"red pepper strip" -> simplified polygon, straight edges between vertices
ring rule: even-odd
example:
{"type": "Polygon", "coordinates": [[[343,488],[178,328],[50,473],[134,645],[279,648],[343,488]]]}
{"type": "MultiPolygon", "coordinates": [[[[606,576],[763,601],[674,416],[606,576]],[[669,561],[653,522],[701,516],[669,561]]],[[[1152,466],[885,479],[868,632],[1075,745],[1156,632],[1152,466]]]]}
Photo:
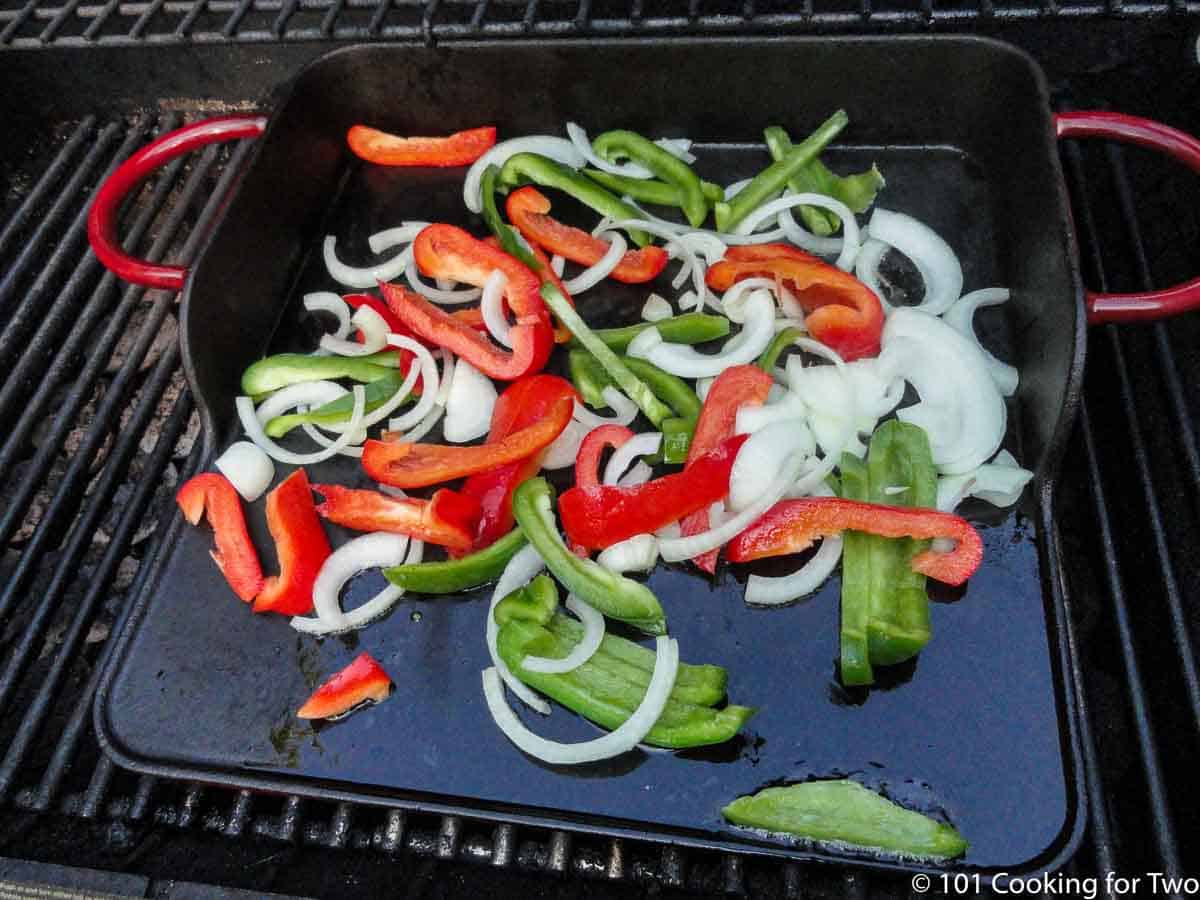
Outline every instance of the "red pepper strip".
{"type": "Polygon", "coordinates": [[[948,538],[957,542],[955,549],[948,552],[924,551],[912,559],[912,570],[951,585],[960,585],[976,571],[983,559],[983,544],[978,532],[961,517],[936,510],[875,504],[837,498],[805,498],[779,502],[761,518],[729,543],[727,549],[729,560],[740,562],[799,552],[809,546],[815,539],[853,530],[890,538],[909,537],[919,539],[948,538]]]}
{"type": "MultiPolygon", "coordinates": [[[[506,211],[510,220],[529,242],[581,265],[594,266],[609,250],[609,243],[580,229],[565,225],[548,215],[551,208],[551,202],[533,186],[526,186],[510,193],[506,202],[506,211]]],[[[668,254],[662,247],[648,246],[640,249],[626,252],[609,277],[625,283],[644,283],[652,280],[662,272],[668,261],[668,254]]]]}
{"type": "Polygon", "coordinates": [[[590,488],[600,486],[599,464],[602,453],[608,446],[616,450],[636,435],[632,430],[624,426],[612,424],[594,428],[586,435],[580,446],[575,462],[575,487],[590,488]]]}
{"type": "MultiPolygon", "coordinates": [[[[472,550],[485,549],[511,530],[514,523],[511,503],[512,493],[518,485],[539,473],[545,449],[520,460],[470,476],[459,491],[462,496],[479,501],[481,513],[472,550]]],[[[578,399],[578,394],[569,381],[556,375],[540,374],[521,379],[508,387],[498,398],[493,413],[488,443],[496,443],[519,429],[528,427],[547,415],[553,404],[563,398],[578,399]]]]}
{"type": "MultiPolygon", "coordinates": [[[[694,431],[686,465],[691,465],[694,460],[713,449],[734,433],[737,410],[743,406],[761,406],[766,400],[774,379],[755,365],[742,365],[728,368],[720,374],[710,387],[694,431]]],[[[681,536],[690,536],[710,530],[709,510],[705,508],[686,516],[681,523],[681,536]]],[[[715,572],[719,549],[714,549],[692,559],[700,569],[711,574],[715,572]]]]}
{"type": "Polygon", "coordinates": [[[375,703],[385,700],[390,692],[391,680],[385,671],[367,652],[363,652],[352,662],[323,683],[296,713],[297,717],[303,719],[332,719],[344,714],[365,701],[375,703]]]}
{"type": "Polygon", "coordinates": [[[448,489],[438,490],[430,500],[411,498],[394,498],[375,491],[350,489],[337,485],[317,484],[312,488],[326,499],[316,509],[324,519],[357,531],[370,532],[383,531],[405,535],[450,548],[466,550],[470,548],[479,511],[478,501],[467,499],[448,489]]]}
{"type": "MultiPolygon", "coordinates": [[[[550,283],[554,285],[573,308],[574,300],[562,281],[554,270],[548,257],[537,245],[531,243],[528,248],[530,253],[538,262],[540,267],[536,272],[542,284],[550,283]]],[[[569,329],[560,323],[555,326],[555,343],[561,344],[569,342],[573,336],[569,329]]],[[[494,236],[489,236],[483,240],[491,246],[499,248],[500,244],[499,239],[494,236]]]]}
{"type": "Polygon", "coordinates": [[[524,459],[548,446],[563,430],[571,419],[573,405],[570,399],[562,398],[553,406],[548,414],[535,424],[512,433],[500,441],[474,446],[457,446],[368,440],[364,447],[362,462],[364,468],[375,481],[403,488],[413,488],[437,484],[476,473],[490,470],[502,465],[524,459]]]}
{"type": "Polygon", "coordinates": [[[497,247],[477,239],[462,229],[446,224],[433,224],[423,229],[413,242],[413,253],[420,271],[430,277],[451,279],[483,288],[492,271],[499,269],[506,277],[505,297],[512,312],[518,318],[539,315],[544,319],[548,314],[540,295],[541,281],[535,273],[521,262],[497,247]]]}
{"type": "Polygon", "coordinates": [[[770,277],[778,279],[794,292],[807,314],[806,325],[813,337],[835,350],[847,361],[878,355],[884,317],[879,299],[870,288],[853,276],[787,244],[764,244],[729,248],[724,259],[707,269],[706,282],[711,289],[720,293],[742,279],[753,277],[770,277]]]}
{"type": "Polygon", "coordinates": [[[724,497],[728,491],[729,475],[737,452],[748,436],[739,434],[724,441],[719,447],[697,460],[683,471],[629,487],[609,486],[573,487],[559,497],[559,513],[570,543],[593,549],[601,549],[636,535],[654,531],[724,497]]]}
{"type": "Polygon", "coordinates": [[[186,519],[193,525],[197,525],[206,512],[214,531],[216,550],[210,551],[211,556],[238,597],[249,603],[263,587],[263,576],[258,556],[249,536],[244,515],[237,492],[227,478],[220,474],[206,473],[195,476],[183,485],[176,495],[176,499],[186,519]]]}
{"type": "Polygon", "coordinates": [[[461,131],[446,137],[401,137],[362,125],[355,125],[347,132],[347,140],[351,150],[362,159],[376,164],[392,166],[420,166],[449,167],[470,165],[496,143],[496,127],[488,126],[461,131]]]}
{"type": "Polygon", "coordinates": [[[511,330],[512,352],[507,352],[492,342],[488,336],[462,320],[439,309],[419,295],[393,284],[380,284],[381,289],[391,309],[415,332],[472,364],[487,376],[500,380],[513,380],[540,370],[545,365],[554,346],[553,333],[544,315],[519,318],[511,330]]]}
{"type": "Polygon", "coordinates": [[[276,552],[281,570],[279,575],[268,577],[254,603],[254,613],[273,612],[290,616],[307,614],[313,609],[312,588],[316,578],[331,549],[318,517],[305,470],[298,469],[268,495],[266,503],[267,524],[275,542],[276,552]]]}

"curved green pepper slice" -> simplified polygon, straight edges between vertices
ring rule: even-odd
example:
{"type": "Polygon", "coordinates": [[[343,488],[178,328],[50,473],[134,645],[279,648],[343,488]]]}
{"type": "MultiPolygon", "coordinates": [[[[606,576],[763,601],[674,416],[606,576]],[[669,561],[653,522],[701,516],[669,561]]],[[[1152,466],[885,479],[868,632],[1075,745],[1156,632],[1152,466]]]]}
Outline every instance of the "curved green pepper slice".
{"type": "Polygon", "coordinates": [[[592,143],[595,152],[612,163],[620,158],[627,158],[642,165],[677,192],[677,202],[692,227],[698,227],[707,219],[709,204],[700,179],[687,163],[635,132],[624,130],[612,130],[598,135],[592,143]]]}
{"type": "Polygon", "coordinates": [[[481,551],[457,559],[423,563],[404,564],[383,569],[384,576],[393,584],[406,590],[424,594],[448,594],[475,588],[496,580],[514,555],[528,542],[519,528],[513,528],[509,533],[481,551]]]}

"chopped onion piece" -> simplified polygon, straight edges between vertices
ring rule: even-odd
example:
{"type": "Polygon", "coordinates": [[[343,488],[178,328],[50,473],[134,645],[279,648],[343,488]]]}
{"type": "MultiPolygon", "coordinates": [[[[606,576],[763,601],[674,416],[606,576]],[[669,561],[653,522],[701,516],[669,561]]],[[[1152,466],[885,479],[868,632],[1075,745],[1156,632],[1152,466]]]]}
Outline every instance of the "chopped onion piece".
{"type": "Polygon", "coordinates": [[[650,572],[656,564],[658,557],[658,540],[653,534],[640,534],[614,544],[603,550],[597,558],[597,563],[607,569],[621,574],[633,571],[640,572],[650,572]]]}
{"type": "MultiPolygon", "coordinates": [[[[794,422],[798,420],[803,425],[809,414],[808,407],[797,394],[784,390],[783,396],[759,406],[745,405],[738,408],[735,419],[734,434],[753,434],[767,427],[780,422],[794,422]]],[[[772,385],[771,391],[775,391],[780,385],[772,385]]]]}
{"type": "Polygon", "coordinates": [[[350,266],[340,261],[336,255],[336,237],[328,234],[323,243],[323,253],[325,265],[331,278],[343,285],[354,288],[373,288],[381,281],[392,281],[402,274],[407,264],[406,254],[402,253],[386,261],[373,266],[359,268],[350,266]]]}
{"type": "MultiPolygon", "coordinates": [[[[415,361],[410,373],[419,365],[422,382],[422,393],[417,403],[403,415],[389,421],[389,429],[397,431],[405,431],[423,420],[430,414],[441,392],[441,387],[435,362],[429,350],[413,339],[403,335],[391,334],[388,338],[389,345],[409,350],[415,355],[415,361]]],[[[375,422],[381,421],[398,407],[398,402],[394,405],[391,401],[371,414],[375,422]],[[380,416],[379,410],[387,410],[380,416]]]]}
{"type": "Polygon", "coordinates": [[[754,606],[779,606],[801,598],[817,590],[830,576],[840,560],[843,547],[843,538],[839,535],[825,537],[812,558],[792,574],[780,577],[749,576],[744,597],[746,604],[754,606]]]}
{"type": "Polygon", "coordinates": [[[559,674],[573,671],[588,661],[598,650],[605,634],[605,622],[603,614],[578,598],[573,594],[569,594],[565,605],[577,616],[584,627],[584,631],[579,640],[566,657],[558,658],[527,656],[521,661],[521,667],[529,671],[550,674],[559,674]]]}
{"type": "Polygon", "coordinates": [[[695,162],[697,158],[694,154],[690,152],[693,141],[686,138],[659,138],[653,142],[663,149],[690,165],[695,162]]]}
{"type": "Polygon", "coordinates": [[[512,348],[511,335],[511,326],[506,317],[503,306],[503,297],[507,279],[502,270],[496,269],[489,276],[483,289],[480,308],[484,322],[490,335],[501,345],[508,348],[512,348]]]}
{"type": "Polygon", "coordinates": [[[215,460],[214,464],[218,471],[225,476],[246,502],[252,502],[262,495],[270,485],[274,477],[274,466],[269,456],[259,446],[247,441],[237,441],[232,444],[215,460]]]}
{"type": "Polygon", "coordinates": [[[679,235],[678,240],[694,252],[699,257],[703,257],[707,265],[712,265],[724,258],[727,251],[727,245],[716,234],[698,231],[689,231],[679,235]]]}
{"type": "Polygon", "coordinates": [[[333,292],[314,292],[304,295],[303,300],[304,308],[310,312],[325,312],[333,315],[337,320],[337,327],[333,333],[334,338],[344,339],[348,336],[351,326],[351,315],[348,305],[341,296],[333,292]]]}
{"type": "Polygon", "coordinates": [[[656,453],[661,445],[662,434],[658,432],[650,432],[636,435],[620,447],[614,450],[606,466],[603,474],[602,483],[608,485],[615,485],[620,477],[636,458],[656,453]]]}
{"type": "Polygon", "coordinates": [[[942,477],[938,479],[937,509],[951,513],[966,497],[976,497],[998,507],[1007,507],[1016,503],[1028,482],[1034,477],[1032,472],[1019,466],[1014,458],[1006,451],[1001,451],[991,462],[965,474],[942,477]]]}
{"type": "Polygon", "coordinates": [[[507,737],[522,751],[545,762],[556,765],[570,765],[588,763],[617,756],[633,749],[647,736],[665,709],[678,672],[679,654],[677,640],[660,635],[656,640],[655,666],[644,696],[636,710],[615,730],[589,741],[573,744],[551,741],[536,735],[520,722],[504,699],[499,675],[493,667],[485,670],[482,675],[485,698],[494,720],[507,737]]]}
{"type": "Polygon", "coordinates": [[[602,396],[615,413],[612,417],[600,416],[575,400],[573,417],[577,421],[592,428],[612,424],[627,426],[633,422],[638,413],[638,407],[634,402],[618,389],[612,385],[607,385],[602,391],[602,396]]]}
{"type": "Polygon", "coordinates": [[[1014,395],[1019,382],[1019,373],[1015,367],[999,360],[983,346],[974,329],[973,321],[975,312],[980,308],[1002,304],[1010,300],[1010,292],[1003,288],[991,288],[974,291],[961,297],[942,316],[943,320],[966,338],[976,343],[1000,392],[1006,397],[1014,395]]]}
{"type": "MultiPolygon", "coordinates": [[[[318,636],[327,636],[366,626],[387,613],[404,593],[404,589],[389,584],[368,601],[347,612],[341,613],[341,618],[334,622],[328,622],[319,616],[315,618],[298,616],[291,618],[290,625],[298,631],[318,636]]],[[[403,559],[404,564],[416,564],[423,560],[424,542],[417,540],[409,540],[408,556],[403,559]]],[[[373,565],[392,565],[385,561],[373,565]]],[[[387,535],[394,538],[403,536],[387,535]]],[[[374,537],[377,535],[367,535],[364,537],[374,537]]],[[[340,603],[337,607],[340,613],[340,603]]]]}
{"type": "Polygon", "coordinates": [[[248,437],[274,460],[293,465],[310,465],[329,459],[351,443],[351,439],[357,431],[361,429],[365,404],[365,388],[361,385],[356,385],[353,389],[354,403],[352,415],[346,431],[328,447],[313,453],[303,454],[292,452],[280,446],[268,437],[256,415],[252,398],[245,396],[236,397],[235,404],[241,424],[248,437]]]}
{"type": "MultiPolygon", "coordinates": [[[[925,287],[924,298],[915,308],[932,315],[939,315],[949,309],[962,293],[963,275],[959,260],[945,240],[925,224],[908,215],[876,207],[868,226],[871,238],[882,242],[902,253],[910,259],[919,271],[925,287]]],[[[885,310],[889,312],[893,308],[877,287],[877,274],[873,282],[860,275],[878,293],[885,310]]]]}
{"type": "Polygon", "coordinates": [[[378,254],[394,247],[412,243],[420,232],[431,223],[420,221],[403,222],[399,227],[382,230],[368,237],[368,244],[372,252],[378,254]]]}
{"type": "Polygon", "coordinates": [[[471,212],[478,214],[483,211],[481,185],[483,175],[489,165],[500,167],[512,156],[524,152],[535,153],[549,158],[575,169],[582,167],[587,160],[568,139],[555,136],[541,135],[514,138],[496,144],[471,165],[466,174],[463,186],[463,201],[471,212]]]}
{"type": "Polygon", "coordinates": [[[745,312],[747,304],[752,293],[757,290],[765,290],[773,293],[780,286],[775,279],[763,277],[750,277],[737,282],[728,289],[721,298],[721,309],[730,321],[736,324],[743,324],[745,320],[745,312]]]}
{"type": "Polygon", "coordinates": [[[357,357],[369,355],[378,352],[386,347],[389,328],[387,321],[374,309],[367,304],[357,308],[350,322],[363,333],[363,342],[347,340],[343,337],[326,334],[321,337],[319,346],[323,349],[344,357],[357,357]]]}
{"type": "Polygon", "coordinates": [[[560,434],[548,447],[543,457],[542,464],[542,470],[555,470],[574,465],[582,442],[593,427],[573,418],[560,434]]]}
{"type": "Polygon", "coordinates": [[[769,489],[773,477],[780,469],[786,459],[795,454],[810,456],[815,452],[815,444],[811,432],[803,420],[793,418],[776,421],[756,431],[747,439],[738,452],[730,472],[727,508],[735,512],[745,509],[769,489]]]}
{"type": "Polygon", "coordinates": [[[629,487],[644,483],[650,480],[653,474],[653,470],[644,461],[639,460],[623,475],[616,482],[617,486],[624,487],[629,487]]]}
{"type": "Polygon", "coordinates": [[[660,540],[667,540],[676,539],[681,536],[681,528],[680,524],[678,521],[669,523],[656,531],[655,536],[660,540]]]}
{"type": "Polygon", "coordinates": [[[834,198],[821,194],[806,192],[797,194],[790,194],[765,204],[752,212],[736,227],[735,232],[741,235],[750,235],[756,226],[763,222],[779,216],[781,212],[802,205],[817,207],[832,212],[841,219],[843,228],[843,245],[835,264],[844,271],[849,271],[853,267],[854,259],[861,246],[859,228],[853,212],[844,204],[834,198]]]}
{"type": "Polygon", "coordinates": [[[349,393],[347,389],[332,381],[321,380],[292,384],[275,391],[260,404],[256,412],[256,418],[264,426],[277,417],[302,405],[313,407],[320,406],[333,401],[349,393]]]}
{"type": "Polygon", "coordinates": [[[568,294],[576,296],[593,287],[611,274],[620,263],[628,246],[624,236],[614,231],[607,234],[606,238],[609,242],[609,247],[602,257],[593,265],[563,284],[568,294]]]}
{"type": "Polygon", "coordinates": [[[641,316],[644,321],[656,322],[673,316],[673,310],[669,301],[657,294],[651,294],[647,299],[642,309],[641,316]]]}
{"type": "Polygon", "coordinates": [[[446,412],[443,433],[446,441],[453,443],[464,443],[487,434],[497,399],[497,392],[493,382],[465,360],[460,359],[455,366],[445,408],[446,412]]]}
{"type": "Polygon", "coordinates": [[[718,354],[702,354],[692,346],[664,342],[657,328],[647,328],[631,341],[627,349],[628,356],[647,360],[670,374],[687,378],[717,376],[728,367],[755,361],[768,346],[774,334],[774,300],[769,292],[760,290],[751,294],[745,309],[745,323],[741,331],[727,342],[718,354]]]}
{"type": "Polygon", "coordinates": [[[498,677],[527,705],[542,715],[550,715],[551,706],[535,692],[513,675],[499,655],[497,644],[499,628],[495,621],[494,611],[499,602],[513,592],[528,583],[545,568],[545,562],[532,544],[527,544],[512,557],[498,579],[487,611],[486,626],[486,642],[494,668],[487,671],[499,672],[498,677]]]}
{"type": "Polygon", "coordinates": [[[555,274],[561,278],[565,269],[566,259],[556,253],[551,259],[551,267],[555,274]]]}
{"type": "Polygon", "coordinates": [[[314,608],[318,620],[325,626],[343,629],[353,627],[341,605],[340,593],[346,582],[358,573],[370,568],[400,565],[404,560],[409,541],[407,536],[385,532],[378,532],[360,536],[339,547],[324,562],[314,582],[312,591],[314,608]]]}

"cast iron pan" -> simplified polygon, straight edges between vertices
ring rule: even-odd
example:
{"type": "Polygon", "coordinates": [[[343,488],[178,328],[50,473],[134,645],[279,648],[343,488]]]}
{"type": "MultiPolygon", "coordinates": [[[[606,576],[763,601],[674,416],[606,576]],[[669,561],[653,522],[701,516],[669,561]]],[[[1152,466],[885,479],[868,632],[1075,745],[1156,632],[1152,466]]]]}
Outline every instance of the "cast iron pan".
{"type": "MultiPolygon", "coordinates": [[[[573,769],[542,766],[510,746],[488,718],[480,688],[486,591],[441,600],[405,599],[390,617],[344,640],[300,637],[276,617],[253,617],[235,601],[207,554],[211,534],[175,520],[97,697],[96,727],[109,753],[134,770],[220,783],[801,858],[833,859],[837,853],[742,833],[721,821],[722,804],[770,784],[848,774],[907,805],[949,818],[972,843],[962,868],[1011,874],[1058,867],[1076,847],[1085,819],[1053,498],[1055,472],[1079,391],[1086,322],[1142,319],[1180,311],[1200,302],[1200,280],[1156,295],[1089,295],[1082,290],[1055,138],[1100,135],[1158,147],[1200,170],[1200,143],[1160,125],[1099,112],[1052,117],[1042,76],[1027,55],[986,39],[924,38],[625,41],[362,47],[334,52],[306,68],[284,92],[273,119],[214,119],[165,136],[129,161],[100,191],[90,221],[94,248],[109,268],[138,283],[184,291],[182,337],[186,371],[203,417],[206,463],[238,433],[233,403],[242,369],[265,352],[311,348],[315,330],[297,300],[306,291],[335,288],[320,263],[319,239],[334,233],[344,259],[366,263],[366,235],[407,218],[448,221],[481,231],[460,202],[462,171],[392,170],[357,163],[345,148],[346,127],[361,121],[401,134],[437,134],[494,122],[503,136],[561,131],[565,121],[697,138],[702,175],[726,184],[763,166],[760,134],[771,123],[802,134],[836,107],[849,110],[849,141],[829,154],[836,168],[877,161],[889,179],[881,203],[917,216],[946,236],[964,262],[967,290],[998,284],[1013,288],[1013,303],[983,321],[986,342],[1021,370],[1021,385],[1010,411],[1009,448],[1039,475],[1016,512],[970,511],[986,538],[986,562],[962,593],[934,590],[934,638],[915,663],[890,669],[873,690],[844,690],[836,680],[838,578],[805,602],[780,610],[751,610],[742,603],[744,570],[726,570],[712,583],[685,567],[660,565],[648,582],[662,600],[685,660],[727,665],[731,700],[761,708],[741,737],[723,746],[675,754],[636,752],[607,763],[573,769]],[[122,196],[159,164],[207,142],[261,134],[253,161],[194,270],[145,265],[116,249],[115,220],[122,196]],[[316,731],[292,716],[315,682],[344,665],[361,646],[381,661],[398,686],[391,700],[316,731]]],[[[581,297],[580,306],[594,323],[634,320],[646,291],[606,285],[581,297]]],[[[595,730],[562,708],[534,726],[553,739],[587,740],[595,730]]],[[[356,462],[344,458],[312,468],[311,480],[367,486],[356,462]]],[[[273,565],[259,502],[248,517],[267,572],[273,565]]],[[[864,860],[871,866],[921,868],[894,860],[864,860]]]]}

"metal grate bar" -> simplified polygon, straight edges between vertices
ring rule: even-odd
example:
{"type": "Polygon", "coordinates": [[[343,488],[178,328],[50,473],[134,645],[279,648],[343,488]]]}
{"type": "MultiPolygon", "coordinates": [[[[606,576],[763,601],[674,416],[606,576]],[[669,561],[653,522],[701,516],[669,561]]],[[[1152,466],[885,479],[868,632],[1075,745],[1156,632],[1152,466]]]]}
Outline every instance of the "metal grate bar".
{"type": "MultiPolygon", "coordinates": [[[[1165,871],[1179,874],[1181,870],[1155,733],[1140,665],[1134,645],[1134,636],[1113,534],[1112,521],[1105,495],[1086,399],[1081,399],[1080,421],[1088,467],[1089,483],[1099,527],[1099,538],[1115,623],[1118,632],[1132,715],[1136,727],[1138,748],[1146,775],[1156,843],[1165,871]]],[[[1106,286],[1099,232],[1089,203],[1085,200],[1073,205],[1088,251],[1088,258],[1102,291],[1106,286]]],[[[1081,155],[1077,146],[1067,141],[1064,152],[1076,184],[1085,185],[1081,155]]],[[[1136,423],[1131,421],[1131,439],[1136,440],[1136,423]]],[[[1111,332],[1114,327],[1106,325],[1105,330],[1111,332]]]]}

